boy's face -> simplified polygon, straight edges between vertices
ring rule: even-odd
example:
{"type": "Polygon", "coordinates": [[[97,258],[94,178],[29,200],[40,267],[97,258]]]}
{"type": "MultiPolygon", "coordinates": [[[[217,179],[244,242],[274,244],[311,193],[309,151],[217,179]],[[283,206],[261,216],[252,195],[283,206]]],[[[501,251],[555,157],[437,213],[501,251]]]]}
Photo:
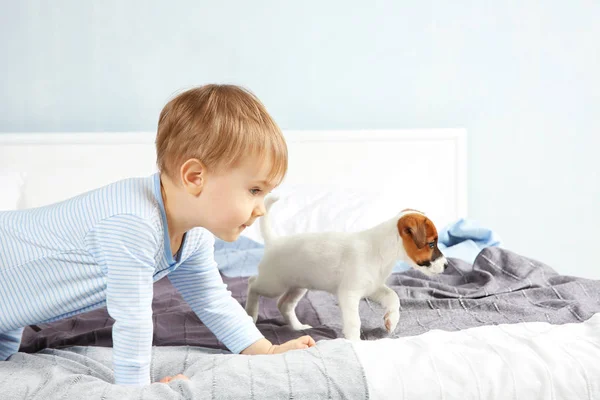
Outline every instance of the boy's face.
{"type": "Polygon", "coordinates": [[[237,167],[222,171],[209,173],[206,174],[201,194],[197,199],[198,210],[203,216],[202,226],[210,231],[219,238],[226,241],[235,241],[247,226],[251,225],[259,217],[265,214],[264,203],[264,198],[274,187],[273,183],[266,181],[271,167],[269,160],[256,160],[249,157],[237,167]]]}

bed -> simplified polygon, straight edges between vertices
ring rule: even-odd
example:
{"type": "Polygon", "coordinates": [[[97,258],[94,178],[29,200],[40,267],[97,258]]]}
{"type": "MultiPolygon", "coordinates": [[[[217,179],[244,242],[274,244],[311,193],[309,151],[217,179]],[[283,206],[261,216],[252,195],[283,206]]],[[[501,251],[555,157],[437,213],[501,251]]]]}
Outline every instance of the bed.
{"type": "MultiPolygon", "coordinates": [[[[410,399],[415,398],[442,399],[593,399],[600,395],[600,281],[559,275],[549,266],[502,248],[498,234],[467,218],[466,132],[461,129],[430,130],[285,132],[290,152],[290,170],[285,182],[278,190],[281,200],[272,207],[275,232],[282,235],[300,232],[330,230],[352,231],[369,227],[407,207],[425,210],[440,229],[441,250],[450,258],[450,265],[444,274],[430,278],[398,262],[388,283],[399,295],[401,318],[396,331],[389,335],[383,329],[381,308],[365,300],[360,305],[363,341],[352,343],[341,337],[341,321],[335,298],[327,293],[311,292],[298,305],[298,319],[314,328],[298,334],[286,328],[273,300],[262,299],[257,326],[269,340],[279,344],[306,332],[319,342],[313,349],[274,356],[247,357],[229,354],[220,342],[208,331],[165,278],[155,283],[152,381],[182,372],[191,379],[133,389],[114,385],[110,361],[112,320],[103,308],[55,323],[26,327],[19,353],[0,365],[0,392],[9,398],[161,398],[251,398],[410,399]]],[[[121,178],[154,173],[153,133],[29,133],[0,135],[0,185],[4,189],[0,209],[36,207],[58,201],[121,178]]],[[[233,296],[244,305],[248,277],[254,274],[263,249],[261,233],[253,226],[236,243],[215,242],[215,254],[221,273],[233,296]]]]}

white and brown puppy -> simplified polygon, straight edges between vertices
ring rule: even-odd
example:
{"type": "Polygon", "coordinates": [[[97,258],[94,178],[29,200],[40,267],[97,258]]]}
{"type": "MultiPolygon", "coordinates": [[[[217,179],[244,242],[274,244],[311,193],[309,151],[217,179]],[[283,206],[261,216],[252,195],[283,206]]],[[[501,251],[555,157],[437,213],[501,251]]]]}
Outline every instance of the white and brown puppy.
{"type": "Polygon", "coordinates": [[[433,223],[421,212],[414,210],[404,210],[397,216],[370,229],[353,233],[343,233],[337,232],[301,234],[275,238],[271,231],[268,210],[277,199],[274,195],[266,199],[267,214],[261,218],[260,225],[265,242],[265,253],[258,267],[258,275],[250,278],[249,282],[246,311],[257,322],[259,295],[271,298],[279,297],[278,307],[286,322],[295,330],[310,329],[309,325],[302,324],[298,319],[295,312],[296,305],[308,289],[327,291],[337,296],[342,313],[344,337],[351,340],[359,340],[361,323],[359,315],[359,303],[362,298],[368,298],[381,304],[385,309],[385,327],[389,333],[394,331],[399,319],[399,300],[397,294],[384,284],[398,260],[406,260],[412,267],[429,275],[443,273],[447,261],[437,247],[437,231],[433,223]]]}

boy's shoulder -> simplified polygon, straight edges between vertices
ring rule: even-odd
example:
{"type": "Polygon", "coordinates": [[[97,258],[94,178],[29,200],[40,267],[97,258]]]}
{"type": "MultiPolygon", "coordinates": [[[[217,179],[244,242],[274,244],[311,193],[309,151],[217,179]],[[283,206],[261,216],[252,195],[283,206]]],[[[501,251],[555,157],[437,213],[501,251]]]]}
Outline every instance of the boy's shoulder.
{"type": "Polygon", "coordinates": [[[124,214],[135,215],[146,219],[150,218],[153,219],[161,215],[158,202],[156,195],[157,189],[154,175],[147,177],[122,179],[78,196],[70,200],[72,202],[85,204],[92,207],[96,214],[102,219],[117,215],[124,214]]]}

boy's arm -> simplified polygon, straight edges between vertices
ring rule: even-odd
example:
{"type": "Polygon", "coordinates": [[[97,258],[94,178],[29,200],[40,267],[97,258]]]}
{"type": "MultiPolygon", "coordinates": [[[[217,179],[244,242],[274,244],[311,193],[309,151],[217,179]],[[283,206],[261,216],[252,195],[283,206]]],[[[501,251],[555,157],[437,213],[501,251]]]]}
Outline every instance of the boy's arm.
{"type": "Polygon", "coordinates": [[[145,221],[138,217],[130,215],[120,215],[104,220],[86,236],[86,242],[97,261],[107,269],[106,303],[109,314],[115,321],[112,331],[113,347],[113,365],[116,384],[127,385],[141,385],[150,384],[150,365],[153,330],[152,311],[154,260],[158,244],[151,226],[145,221]]]}
{"type": "Polygon", "coordinates": [[[214,236],[205,230],[202,237],[200,245],[194,254],[176,269],[168,275],[170,280],[200,319],[232,353],[239,353],[260,340],[264,344],[269,343],[257,329],[251,318],[242,307],[232,296],[223,282],[214,259],[214,236]]]}

